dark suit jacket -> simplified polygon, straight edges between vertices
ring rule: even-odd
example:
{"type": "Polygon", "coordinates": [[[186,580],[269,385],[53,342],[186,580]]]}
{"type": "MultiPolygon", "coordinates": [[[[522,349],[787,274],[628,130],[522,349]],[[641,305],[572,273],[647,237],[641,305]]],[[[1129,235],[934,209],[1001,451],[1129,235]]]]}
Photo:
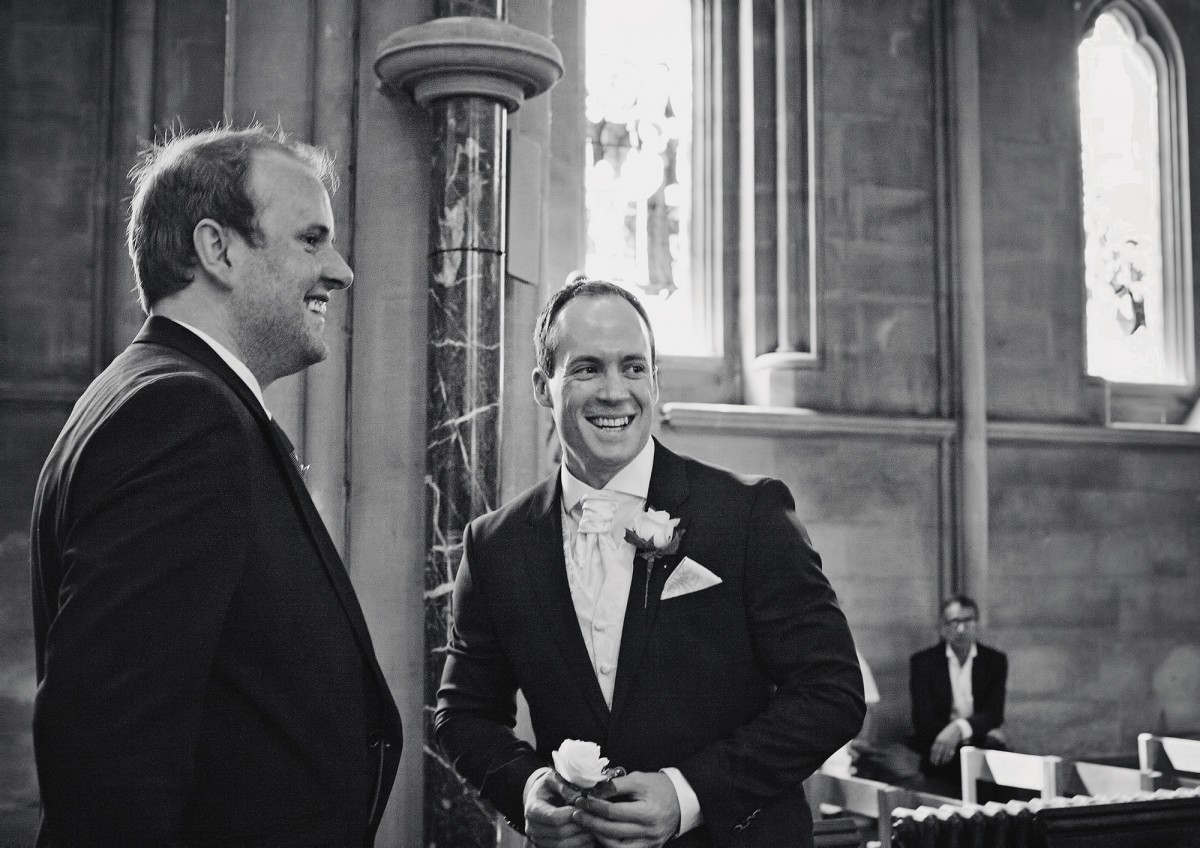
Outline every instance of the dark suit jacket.
{"type": "MultiPolygon", "coordinates": [[[[949,723],[953,700],[945,648],[945,641],[912,655],[910,662],[910,692],[916,745],[922,756],[922,770],[930,771],[929,753],[936,736],[949,723]]],[[[972,691],[975,712],[968,719],[973,731],[973,744],[979,745],[989,731],[1003,724],[1008,659],[1004,653],[981,644],[977,644],[978,653],[972,667],[972,691]]]]}
{"type": "Polygon", "coordinates": [[[402,741],[399,715],[377,662],[363,616],[345,568],[304,486],[286,442],[247,387],[203,341],[176,323],[151,316],[135,341],[91,385],[78,402],[45,464],[37,489],[32,526],[32,570],[38,688],[34,719],[34,745],[44,812],[39,846],[362,846],[371,844],[395,775],[402,741]]]}
{"type": "Polygon", "coordinates": [[[469,525],[454,595],[454,617],[436,719],[437,735],[460,772],[519,829],[523,824],[522,791],[529,774],[550,761],[550,754],[565,738],[596,741],[611,763],[636,772],[677,766],[697,794],[706,824],[676,840],[675,845],[811,845],[811,819],[800,782],[859,730],[865,711],[861,676],[848,626],[799,521],[788,488],[777,480],[744,477],[678,456],[657,444],[647,504],[681,518],[682,544],[677,554],[655,565],[650,577],[649,606],[644,608],[646,565],[637,559],[624,626],[611,712],[595,677],[570,597],[563,555],[559,475],[469,525]],[[664,601],[659,599],[665,579],[685,554],[721,577],[721,585],[664,601]],[[529,705],[537,750],[514,737],[515,692],[521,689],[529,705]]]}

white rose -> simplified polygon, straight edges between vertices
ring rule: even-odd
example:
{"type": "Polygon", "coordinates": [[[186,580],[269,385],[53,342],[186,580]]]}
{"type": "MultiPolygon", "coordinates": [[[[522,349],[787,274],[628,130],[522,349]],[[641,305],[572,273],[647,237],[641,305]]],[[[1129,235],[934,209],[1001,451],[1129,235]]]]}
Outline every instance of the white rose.
{"type": "Polygon", "coordinates": [[[634,534],[643,539],[650,542],[657,548],[663,548],[669,544],[680,519],[671,517],[666,511],[647,510],[636,516],[632,529],[634,534]]]}
{"type": "Polygon", "coordinates": [[[600,747],[596,743],[571,739],[567,739],[551,754],[556,771],[562,779],[581,789],[590,789],[606,778],[604,771],[608,764],[608,759],[600,756],[600,747]]]}

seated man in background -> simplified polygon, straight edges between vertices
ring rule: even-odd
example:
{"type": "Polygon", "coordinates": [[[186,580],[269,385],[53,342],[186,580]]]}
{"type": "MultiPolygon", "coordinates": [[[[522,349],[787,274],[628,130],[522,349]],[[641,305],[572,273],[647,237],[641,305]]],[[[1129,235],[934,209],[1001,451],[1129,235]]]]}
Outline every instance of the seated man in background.
{"type": "Polygon", "coordinates": [[[910,658],[910,690],[916,749],[921,756],[921,769],[929,791],[957,797],[961,788],[959,748],[967,743],[979,747],[1006,748],[1000,728],[1004,719],[1004,705],[1008,664],[1006,654],[978,642],[978,607],[972,598],[959,594],[942,603],[939,628],[941,640],[937,645],[918,652],[910,658]]]}

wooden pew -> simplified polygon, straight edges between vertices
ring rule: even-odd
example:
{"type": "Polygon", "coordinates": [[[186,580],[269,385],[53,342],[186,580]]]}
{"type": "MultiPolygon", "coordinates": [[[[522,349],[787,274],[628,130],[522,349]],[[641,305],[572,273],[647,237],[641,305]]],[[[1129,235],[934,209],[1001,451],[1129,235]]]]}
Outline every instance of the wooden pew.
{"type": "Polygon", "coordinates": [[[1141,770],[1146,773],[1160,772],[1154,781],[1155,788],[1200,787],[1200,740],[1196,740],[1142,733],[1138,736],[1139,762],[1141,770]]]}
{"type": "Polygon", "coordinates": [[[1064,763],[1064,783],[1060,788],[1062,794],[1067,796],[1082,795],[1097,797],[1107,797],[1128,796],[1140,791],[1150,791],[1156,788],[1156,779],[1162,776],[1159,772],[1083,761],[1075,761],[1070,763],[1064,763]]]}
{"type": "Polygon", "coordinates": [[[805,781],[805,792],[813,809],[814,821],[819,820],[822,804],[874,822],[878,839],[869,841],[867,845],[891,846],[892,810],[902,807],[916,808],[920,806],[937,807],[962,803],[958,799],[899,787],[859,777],[835,775],[818,771],[805,781]]]}
{"type": "Polygon", "coordinates": [[[815,820],[821,815],[821,805],[832,806],[851,814],[876,821],[880,842],[884,847],[891,844],[891,810],[908,802],[906,790],[880,782],[852,776],[840,776],[817,771],[805,781],[805,791],[813,810],[815,820]]]}
{"type": "Polygon", "coordinates": [[[1003,786],[1039,792],[1041,797],[1048,800],[1059,795],[1059,787],[1063,784],[1062,773],[1062,759],[1056,756],[1026,754],[964,746],[960,751],[962,775],[962,803],[977,803],[977,781],[984,780],[1003,786]]]}

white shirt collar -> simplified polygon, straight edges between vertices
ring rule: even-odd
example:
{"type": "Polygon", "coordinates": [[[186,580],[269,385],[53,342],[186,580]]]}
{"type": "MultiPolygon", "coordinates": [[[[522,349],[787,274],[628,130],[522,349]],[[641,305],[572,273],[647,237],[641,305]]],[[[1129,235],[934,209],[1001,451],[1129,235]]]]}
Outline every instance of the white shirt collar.
{"type": "Polygon", "coordinates": [[[271,413],[267,409],[262,391],[258,382],[247,366],[223,345],[208,334],[194,326],[178,319],[168,318],[190,331],[211,347],[214,351],[248,387],[257,399],[269,418],[271,413]]]}
{"type": "MultiPolygon", "coordinates": [[[[603,491],[618,492],[643,499],[647,497],[650,480],[653,468],[655,446],[652,437],[639,453],[603,487],[603,491]]],[[[561,475],[564,510],[569,514],[585,495],[595,489],[573,476],[564,461],[561,466],[561,475]]]]}

